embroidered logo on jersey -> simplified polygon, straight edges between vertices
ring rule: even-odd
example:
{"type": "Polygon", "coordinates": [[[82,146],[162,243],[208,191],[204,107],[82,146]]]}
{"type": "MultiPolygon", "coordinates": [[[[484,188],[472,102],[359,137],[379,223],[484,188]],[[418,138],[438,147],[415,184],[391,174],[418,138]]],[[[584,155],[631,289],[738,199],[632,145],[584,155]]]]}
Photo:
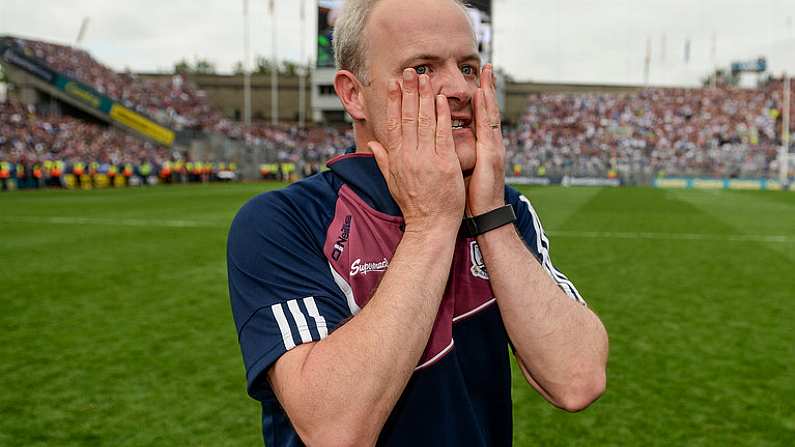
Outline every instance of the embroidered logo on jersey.
{"type": "Polygon", "coordinates": [[[489,278],[486,268],[479,246],[476,241],[470,241],[470,248],[471,272],[473,276],[483,279],[488,280],[489,278]]]}
{"type": "Polygon", "coordinates": [[[350,276],[355,276],[358,274],[366,275],[367,273],[374,272],[384,272],[387,268],[389,264],[388,260],[385,257],[382,261],[376,262],[362,262],[361,259],[357,259],[352,263],[350,272],[350,276]]]}
{"type": "Polygon", "coordinates": [[[340,233],[333,247],[332,253],[332,257],[335,261],[339,259],[344,250],[347,243],[349,239],[352,217],[351,215],[347,215],[341,228],[340,233]]]}

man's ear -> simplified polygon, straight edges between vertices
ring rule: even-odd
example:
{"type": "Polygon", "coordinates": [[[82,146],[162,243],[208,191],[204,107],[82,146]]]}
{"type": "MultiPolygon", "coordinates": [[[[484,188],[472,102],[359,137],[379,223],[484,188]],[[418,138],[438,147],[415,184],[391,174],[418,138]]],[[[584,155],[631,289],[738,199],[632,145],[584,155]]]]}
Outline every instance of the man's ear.
{"type": "Polygon", "coordinates": [[[366,108],[364,104],[363,92],[362,91],[363,86],[352,72],[345,70],[340,70],[335,73],[334,83],[335,91],[347,113],[348,113],[354,121],[366,120],[366,108]]]}

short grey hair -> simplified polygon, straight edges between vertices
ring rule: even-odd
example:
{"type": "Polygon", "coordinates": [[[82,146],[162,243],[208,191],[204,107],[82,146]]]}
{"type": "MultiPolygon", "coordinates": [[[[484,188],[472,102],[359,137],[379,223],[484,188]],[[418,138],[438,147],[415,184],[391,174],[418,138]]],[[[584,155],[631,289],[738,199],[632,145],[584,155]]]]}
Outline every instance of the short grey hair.
{"type": "MultiPolygon", "coordinates": [[[[332,40],[333,44],[336,68],[338,70],[347,70],[351,72],[363,83],[367,83],[367,68],[366,63],[367,41],[364,37],[364,31],[370,15],[375,7],[381,0],[345,0],[345,3],[335,23],[332,40]]],[[[451,0],[466,12],[467,5],[465,0],[451,0]]],[[[466,14],[467,20],[470,21],[469,14],[466,14]]]]}

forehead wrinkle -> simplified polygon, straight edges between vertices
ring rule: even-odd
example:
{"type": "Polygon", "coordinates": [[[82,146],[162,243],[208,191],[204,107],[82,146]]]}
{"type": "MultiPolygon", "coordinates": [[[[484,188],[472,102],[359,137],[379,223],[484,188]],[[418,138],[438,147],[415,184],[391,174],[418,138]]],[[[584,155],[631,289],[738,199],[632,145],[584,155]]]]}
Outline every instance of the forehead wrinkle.
{"type": "MultiPolygon", "coordinates": [[[[459,32],[460,35],[416,33],[412,36],[403,36],[406,40],[390,46],[388,53],[390,59],[402,65],[412,60],[419,59],[429,59],[446,60],[453,59],[457,61],[465,60],[470,58],[480,60],[476,45],[467,32],[459,32]]],[[[393,39],[389,43],[395,43],[393,39]]]]}

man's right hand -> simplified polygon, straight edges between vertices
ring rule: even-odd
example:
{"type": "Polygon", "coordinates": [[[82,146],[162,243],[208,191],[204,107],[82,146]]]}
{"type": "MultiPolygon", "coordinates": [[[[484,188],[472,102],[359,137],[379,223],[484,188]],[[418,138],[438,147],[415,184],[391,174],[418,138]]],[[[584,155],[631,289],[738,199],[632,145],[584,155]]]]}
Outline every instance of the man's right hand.
{"type": "Polygon", "coordinates": [[[384,145],[376,141],[369,142],[368,146],[373,153],[393,197],[401,209],[406,226],[406,231],[425,231],[432,228],[457,228],[460,224],[465,204],[465,186],[453,140],[451,117],[447,98],[442,95],[434,95],[429,76],[424,74],[418,76],[413,68],[404,70],[402,83],[394,79],[388,81],[388,95],[385,127],[386,131],[384,145]]]}

